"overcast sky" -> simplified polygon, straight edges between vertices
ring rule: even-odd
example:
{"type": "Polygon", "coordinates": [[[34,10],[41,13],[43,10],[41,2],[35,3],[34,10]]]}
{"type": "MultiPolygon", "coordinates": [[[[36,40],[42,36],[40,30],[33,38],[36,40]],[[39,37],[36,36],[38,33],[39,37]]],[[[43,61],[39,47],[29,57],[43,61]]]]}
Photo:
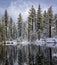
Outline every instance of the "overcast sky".
{"type": "Polygon", "coordinates": [[[28,12],[32,5],[34,5],[34,8],[37,10],[39,3],[41,6],[42,13],[45,9],[46,11],[48,7],[49,8],[51,5],[53,8],[53,12],[56,13],[57,13],[57,0],[0,0],[0,19],[4,14],[5,9],[9,10],[8,11],[9,16],[11,16],[14,20],[15,22],[17,20],[19,13],[22,13],[23,17],[23,18],[25,21],[28,15],[28,12]]]}

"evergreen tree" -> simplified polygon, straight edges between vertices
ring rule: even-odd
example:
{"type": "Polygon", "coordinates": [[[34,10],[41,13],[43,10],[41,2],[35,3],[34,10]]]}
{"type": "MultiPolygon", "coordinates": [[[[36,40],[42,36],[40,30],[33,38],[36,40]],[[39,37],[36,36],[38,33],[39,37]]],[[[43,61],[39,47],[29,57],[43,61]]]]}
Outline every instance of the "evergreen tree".
{"type": "Polygon", "coordinates": [[[22,33],[22,17],[20,12],[18,20],[18,37],[21,37],[22,33]]]}
{"type": "Polygon", "coordinates": [[[6,41],[6,30],[5,26],[4,17],[2,17],[2,42],[3,40],[5,44],[6,41]]]}
{"type": "Polygon", "coordinates": [[[2,41],[2,26],[0,22],[0,44],[2,41]]]}
{"type": "Polygon", "coordinates": [[[32,7],[29,12],[28,21],[28,40],[30,40],[30,34],[36,30],[36,12],[32,4],[32,7]]]}
{"type": "Polygon", "coordinates": [[[4,17],[2,17],[2,23],[1,21],[2,28],[1,26],[2,32],[1,31],[2,35],[2,37],[1,35],[2,40],[3,45],[4,43],[2,51],[3,55],[2,53],[3,57],[3,65],[7,64],[6,63],[6,44],[5,46],[6,42],[6,32],[5,21],[4,17]]]}
{"type": "Polygon", "coordinates": [[[47,17],[46,11],[44,11],[43,18],[43,25],[45,28],[46,19],[46,15],[47,17]]]}
{"type": "Polygon", "coordinates": [[[53,15],[52,7],[51,6],[48,10],[48,14],[49,26],[49,37],[51,37],[51,27],[52,23],[53,15]]]}
{"type": "Polygon", "coordinates": [[[13,28],[12,33],[12,38],[15,39],[17,38],[17,30],[16,25],[17,24],[13,23],[13,27],[11,28],[13,28]]]}
{"type": "Polygon", "coordinates": [[[26,39],[27,32],[26,31],[26,27],[27,23],[25,22],[23,22],[22,25],[22,38],[25,39],[26,39]]]}
{"type": "Polygon", "coordinates": [[[7,30],[8,18],[8,14],[6,9],[5,11],[4,18],[6,30],[6,39],[7,37],[7,30]]]}
{"type": "Polygon", "coordinates": [[[55,14],[55,24],[56,34],[57,36],[57,14],[55,14]]]}
{"type": "Polygon", "coordinates": [[[9,29],[10,31],[10,41],[12,41],[12,31],[13,21],[11,17],[10,19],[9,29]]]}
{"type": "Polygon", "coordinates": [[[28,18],[28,42],[30,40],[30,36],[31,26],[32,25],[30,21],[31,21],[30,16],[28,18]]]}
{"type": "Polygon", "coordinates": [[[47,34],[48,30],[48,26],[47,15],[46,11],[44,11],[43,16],[43,36],[46,37],[48,36],[48,32],[47,34]]]}
{"type": "Polygon", "coordinates": [[[39,6],[37,12],[37,29],[38,39],[40,39],[40,32],[42,28],[42,18],[40,5],[39,6]]]}
{"type": "Polygon", "coordinates": [[[3,16],[0,24],[0,42],[5,42],[6,38],[6,32],[5,27],[4,18],[3,16]]]}

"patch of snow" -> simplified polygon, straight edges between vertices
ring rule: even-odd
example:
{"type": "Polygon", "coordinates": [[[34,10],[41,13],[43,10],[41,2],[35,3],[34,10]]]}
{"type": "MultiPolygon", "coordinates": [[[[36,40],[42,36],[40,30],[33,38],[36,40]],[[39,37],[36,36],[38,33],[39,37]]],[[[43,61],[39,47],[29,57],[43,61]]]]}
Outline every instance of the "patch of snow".
{"type": "Polygon", "coordinates": [[[16,43],[21,44],[24,46],[30,44],[34,44],[38,46],[38,45],[42,46],[46,45],[48,47],[53,47],[53,48],[57,47],[57,38],[50,38],[42,39],[42,37],[39,41],[37,38],[37,40],[32,42],[30,41],[28,42],[27,40],[23,40],[19,42],[15,41],[17,40],[10,41],[6,41],[6,43],[9,43],[5,45],[17,45],[18,44],[16,43]],[[12,44],[10,44],[10,43],[11,43],[12,44]]]}
{"type": "Polygon", "coordinates": [[[43,39],[38,40],[38,38],[35,42],[36,45],[41,45],[39,46],[45,45],[45,41],[41,40],[43,39]]]}
{"type": "Polygon", "coordinates": [[[14,46],[12,45],[16,46],[16,44],[5,44],[8,46],[9,45],[14,46]]]}
{"type": "Polygon", "coordinates": [[[54,57],[57,57],[57,53],[55,53],[51,55],[54,57]]]}
{"type": "Polygon", "coordinates": [[[11,41],[6,41],[6,45],[17,45],[17,41],[15,40],[11,41]]]}
{"type": "Polygon", "coordinates": [[[54,38],[47,38],[46,41],[48,43],[52,43],[56,42],[56,39],[54,38]]]}
{"type": "Polygon", "coordinates": [[[57,39],[55,38],[47,38],[46,41],[46,46],[49,47],[53,47],[53,48],[57,47],[57,39]]]}
{"type": "Polygon", "coordinates": [[[57,38],[55,38],[56,44],[57,42],[57,38]]]}
{"type": "Polygon", "coordinates": [[[24,40],[20,43],[23,45],[28,45],[30,43],[28,41],[24,40]]]}

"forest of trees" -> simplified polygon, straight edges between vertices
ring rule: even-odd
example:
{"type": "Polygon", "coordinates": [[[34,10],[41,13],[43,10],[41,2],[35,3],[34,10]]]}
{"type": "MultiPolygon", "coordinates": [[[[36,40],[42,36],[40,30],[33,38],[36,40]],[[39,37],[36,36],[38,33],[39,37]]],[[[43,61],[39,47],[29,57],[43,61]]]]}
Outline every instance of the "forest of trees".
{"type": "Polygon", "coordinates": [[[57,24],[56,26],[57,22],[57,14],[54,14],[51,6],[50,8],[49,6],[48,11],[46,11],[42,12],[40,4],[38,7],[37,12],[33,5],[32,6],[28,13],[29,13],[27,21],[24,22],[24,21],[22,17],[22,13],[19,14],[17,21],[17,22],[16,24],[12,18],[11,16],[10,18],[6,9],[4,15],[2,18],[1,20],[0,18],[0,42],[5,42],[6,40],[10,40],[10,41],[21,37],[23,40],[24,38],[28,39],[29,42],[31,40],[32,42],[32,39],[36,37],[36,39],[39,39],[40,41],[40,38],[48,38],[55,37],[57,34],[57,24]]]}
{"type": "MultiPolygon", "coordinates": [[[[6,41],[11,41],[19,39],[22,40],[27,40],[33,42],[33,41],[38,39],[39,41],[41,38],[45,38],[43,39],[48,38],[57,37],[57,14],[54,14],[52,8],[52,6],[48,8],[47,12],[46,10],[43,12],[42,13],[41,6],[39,5],[37,10],[35,9],[33,5],[32,6],[29,11],[28,13],[30,14],[28,16],[25,22],[22,17],[22,13],[19,14],[17,21],[17,23],[12,19],[13,18],[9,16],[7,10],[5,10],[5,12],[3,16],[0,20],[0,44],[4,43],[5,45],[6,43],[6,41]]],[[[38,51],[36,55],[35,59],[36,57],[35,64],[36,65],[45,65],[44,62],[45,62],[44,59],[44,55],[42,55],[40,51],[40,46],[38,50],[39,50],[39,53],[38,51]]],[[[0,62],[2,58],[3,60],[4,58],[4,62],[7,62],[6,55],[6,47],[4,44],[3,48],[1,44],[0,46],[0,62]],[[3,57],[2,55],[1,51],[2,53],[3,51],[3,57]]],[[[31,55],[30,51],[30,47],[28,50],[28,60],[27,58],[28,62],[28,65],[34,65],[34,57],[35,56],[31,55]]],[[[18,64],[21,65],[22,65],[23,60],[22,57],[22,52],[20,48],[18,51],[18,61],[19,59],[18,64]]],[[[12,48],[11,46],[10,53],[11,51],[10,56],[11,54],[10,58],[13,58],[11,57],[12,55],[12,48]]],[[[13,65],[12,59],[10,59],[10,64],[13,65]]],[[[52,59],[51,56],[51,47],[50,50],[50,60],[52,59]]],[[[6,63],[4,63],[4,65],[9,65],[6,63]]],[[[50,65],[52,64],[51,61],[50,61],[50,65]]]]}

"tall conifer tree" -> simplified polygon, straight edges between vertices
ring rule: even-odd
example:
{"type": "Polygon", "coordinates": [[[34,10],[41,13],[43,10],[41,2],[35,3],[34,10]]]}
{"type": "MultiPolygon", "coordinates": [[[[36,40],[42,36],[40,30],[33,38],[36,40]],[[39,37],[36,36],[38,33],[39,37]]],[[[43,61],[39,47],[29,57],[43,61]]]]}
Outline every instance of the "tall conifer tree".
{"type": "Polygon", "coordinates": [[[30,34],[35,31],[36,31],[36,12],[32,4],[32,7],[29,12],[28,21],[28,41],[30,38],[30,34]]]}
{"type": "Polygon", "coordinates": [[[20,12],[18,20],[18,37],[21,37],[22,33],[22,16],[20,12]]]}
{"type": "Polygon", "coordinates": [[[52,7],[51,6],[48,10],[48,15],[49,27],[49,37],[51,37],[51,27],[52,23],[53,15],[52,7]]]}
{"type": "Polygon", "coordinates": [[[42,20],[41,9],[40,4],[37,11],[37,29],[38,39],[40,39],[40,32],[42,28],[42,20]]]}
{"type": "Polygon", "coordinates": [[[10,41],[12,41],[12,32],[13,22],[12,18],[10,18],[10,22],[9,26],[10,32],[10,41]]]}
{"type": "Polygon", "coordinates": [[[8,13],[6,9],[5,11],[4,18],[6,30],[6,39],[7,37],[7,30],[8,18],[8,13]]]}

